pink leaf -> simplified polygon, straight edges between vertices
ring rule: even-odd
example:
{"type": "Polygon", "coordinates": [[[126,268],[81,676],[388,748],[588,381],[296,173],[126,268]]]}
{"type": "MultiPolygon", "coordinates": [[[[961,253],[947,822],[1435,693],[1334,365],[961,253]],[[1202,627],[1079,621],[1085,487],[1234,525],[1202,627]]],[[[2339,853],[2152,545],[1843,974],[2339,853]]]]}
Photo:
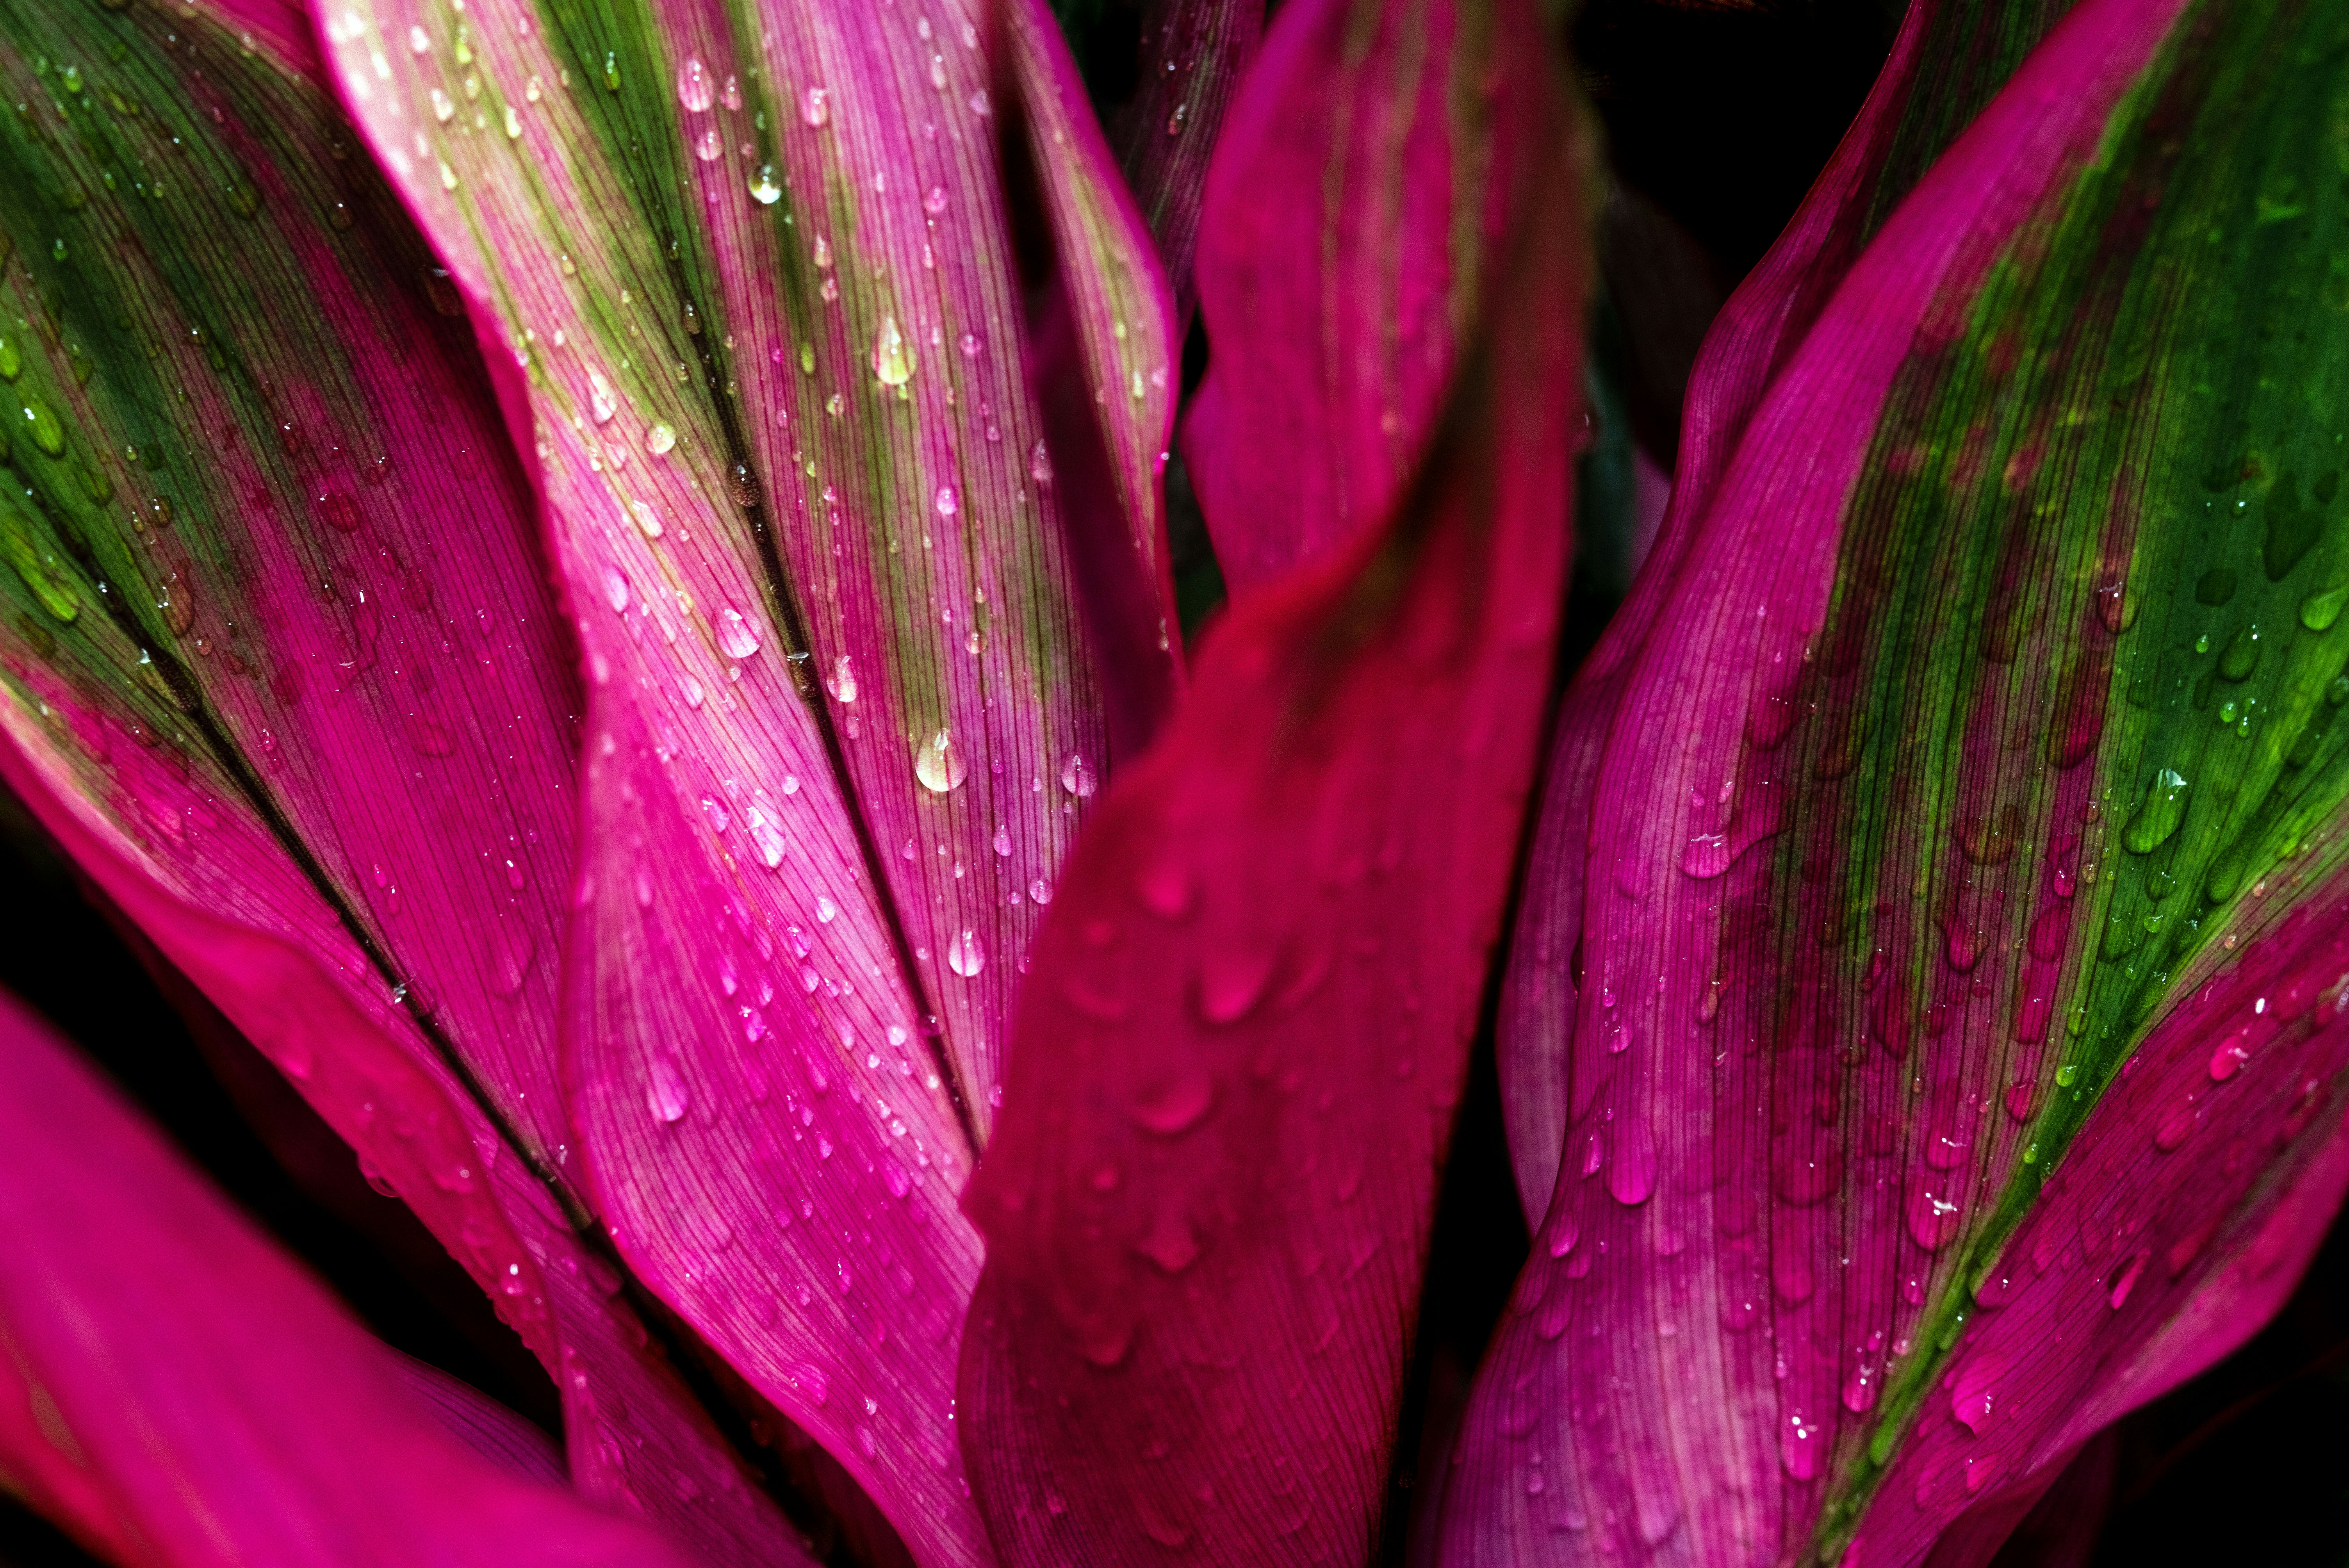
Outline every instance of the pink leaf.
{"type": "MultiPolygon", "coordinates": [[[[1183,449],[1222,571],[1237,600],[1292,566],[1331,557],[1374,532],[1389,516],[1428,443],[1464,338],[1486,308],[1479,270],[1494,253],[1520,152],[1499,133],[1486,81],[1494,47],[1486,6],[1446,4],[1362,13],[1319,3],[1274,27],[1232,110],[1209,170],[1195,272],[1212,358],[1184,425],[1183,449]]],[[[1563,299],[1524,302],[1526,312],[1570,308],[1563,299]]]]}
{"type": "MultiPolygon", "coordinates": [[[[1361,1559],[1369,1553],[1392,1449],[1434,1190],[1516,840],[1567,553],[1567,439],[1575,410],[1581,259],[1565,140],[1529,8],[1504,5],[1492,24],[1497,140],[1518,150],[1504,196],[1518,222],[1488,261],[1490,326],[1389,527],[1265,590],[1212,637],[1186,706],[1159,748],[1121,782],[1081,847],[1043,929],[1022,1006],[1005,1115],[968,1200],[989,1248],[965,1339],[959,1408],[965,1454],[992,1538],[1014,1563],[1148,1563],[1174,1549],[1216,1561],[1361,1559]]],[[[1311,46],[1268,49],[1267,60],[1311,81],[1340,42],[1329,9],[1307,6],[1284,18],[1311,46]]]]}
{"type": "Polygon", "coordinates": [[[36,1506],[124,1568],[175,1568],[260,1562],[292,1568],[396,1561],[449,1563],[680,1564],[686,1560],[643,1527],[599,1513],[566,1491],[486,1459],[446,1430],[410,1390],[399,1357],[367,1336],[313,1279],[278,1253],[12,998],[0,999],[0,1232],[8,1241],[0,1273],[0,1469],[36,1506]]]}

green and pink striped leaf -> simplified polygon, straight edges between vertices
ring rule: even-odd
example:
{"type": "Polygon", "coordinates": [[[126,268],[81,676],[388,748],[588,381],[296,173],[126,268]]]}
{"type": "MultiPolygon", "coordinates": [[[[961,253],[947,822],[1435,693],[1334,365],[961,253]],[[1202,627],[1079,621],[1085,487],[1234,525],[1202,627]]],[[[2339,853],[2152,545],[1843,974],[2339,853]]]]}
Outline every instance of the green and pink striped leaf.
{"type": "Polygon", "coordinates": [[[1528,1225],[1537,1227],[1548,1205],[1567,1131],[1567,1079],[1578,990],[1576,954],[1582,930],[1589,806],[1600,758],[1634,662],[1669,603],[1705,507],[1762,395],[1795,351],[1864,245],[1948,142],[1972,119],[2064,10],[2069,0],[1919,0],[1910,5],[1875,88],[1785,232],[1723,307],[1706,338],[1690,382],[1669,507],[1640,574],[1565,696],[1546,773],[1543,804],[1502,997],[1497,1055],[1512,1161],[1528,1225]]]}
{"type": "Polygon", "coordinates": [[[1195,254],[1206,176],[1227,114],[1255,59],[1266,26],[1264,0],[1152,0],[1142,9],[1136,90],[1111,117],[1110,134],[1123,171],[1155,241],[1174,300],[1177,326],[1187,327],[1196,300],[1191,268],[1195,254]]]}
{"type": "Polygon", "coordinates": [[[587,664],[584,846],[562,1002],[566,1099],[597,1205],[630,1264],[747,1379],[842,1460],[926,1564],[988,1561],[951,1423],[957,1336],[981,1251],[957,1200],[997,1111],[1011,997],[1033,930],[1095,790],[1155,729],[1176,689],[1156,470],[1172,405],[1173,346],[1155,259],[1041,5],[871,5],[373,0],[326,8],[321,23],[347,102],[519,384],[557,564],[587,664]],[[1014,246],[1040,217],[1050,255],[1014,246]]]}
{"type": "Polygon", "coordinates": [[[1480,1380],[1443,1508],[1447,1562],[1916,1563],[1982,1560],[2100,1425],[2240,1344],[2282,1300],[2347,1187],[2344,808],[2349,758],[2333,719],[2349,693],[2336,615],[2349,591],[2337,491],[2348,187],[2333,128],[2349,80],[2349,21],[2320,6],[2082,0],[1878,229],[1744,421],[1623,683],[1591,797],[1563,1157],[1529,1264],[1480,1380]]]}
{"type": "MultiPolygon", "coordinates": [[[[1118,784],[1079,849],[1042,929],[1020,1009],[1004,1116],[967,1200],[989,1249],[964,1338],[959,1410],[964,1455],[991,1539],[1014,1564],[1365,1561],[1376,1549],[1434,1201],[1529,789],[1568,558],[1584,257],[1575,140],[1528,5],[1504,3],[1475,11],[1488,47],[1499,236],[1484,242],[1485,311],[1424,453],[1381,525],[1322,562],[1265,586],[1209,636],[1195,685],[1161,746],[1118,784]]],[[[1261,67],[1278,92],[1325,78],[1346,43],[1347,4],[1297,0],[1277,24],[1261,67]]],[[[1311,387],[1304,342],[1256,373],[1311,387]]],[[[1343,408],[1325,408],[1320,440],[1344,440],[1343,408]]],[[[1293,203],[1295,191],[1267,184],[1258,200],[1293,203]]]]}
{"type": "Polygon", "coordinates": [[[587,1493],[656,1514],[712,1562],[789,1559],[798,1537],[754,1490],[678,1378],[652,1356],[569,1176],[551,1020],[574,837],[576,678],[534,542],[531,501],[451,293],[332,105],[305,15],[286,6],[247,3],[229,11],[109,3],[0,8],[0,67],[20,108],[1,129],[0,394],[9,464],[0,501],[0,770],[101,890],[255,1042],[471,1273],[564,1388],[574,1479],[587,1493]]]}

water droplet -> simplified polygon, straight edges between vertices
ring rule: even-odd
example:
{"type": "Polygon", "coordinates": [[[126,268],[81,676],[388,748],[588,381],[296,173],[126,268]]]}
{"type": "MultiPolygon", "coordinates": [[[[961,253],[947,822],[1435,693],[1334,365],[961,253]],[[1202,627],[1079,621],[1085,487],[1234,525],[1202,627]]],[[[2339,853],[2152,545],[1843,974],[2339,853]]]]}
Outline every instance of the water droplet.
{"type": "Polygon", "coordinates": [[[731,659],[746,659],[758,652],[760,640],[756,626],[737,609],[728,605],[720,612],[716,627],[719,646],[731,659]]]}
{"type": "Polygon", "coordinates": [[[2150,1255],[2148,1251],[2138,1251],[2116,1273],[2110,1282],[2108,1292],[2109,1305],[2116,1311],[2126,1304],[2150,1255]]]}
{"type": "Polygon", "coordinates": [[[1040,438],[1035,444],[1031,451],[1030,469],[1032,480],[1040,486],[1049,486],[1053,480],[1053,470],[1046,445],[1040,438]]]}
{"type": "Polygon", "coordinates": [[[947,961],[949,968],[956,974],[966,978],[975,977],[983,968],[985,958],[984,951],[972,931],[964,930],[948,941],[947,947],[947,961]]]}
{"type": "Polygon", "coordinates": [[[936,490],[934,500],[935,509],[941,517],[953,517],[958,510],[958,500],[956,490],[950,486],[941,486],[936,490]]]}
{"type": "Polygon", "coordinates": [[[2338,620],[2344,606],[2349,604],[2349,583],[2310,595],[2302,602],[2298,613],[2302,624],[2310,631],[2323,633],[2338,620]]]}
{"type": "Polygon", "coordinates": [[[916,358],[912,348],[902,335],[893,315],[885,314],[875,335],[871,354],[872,367],[876,377],[885,386],[902,387],[912,378],[916,368],[916,358]]]}
{"type": "Polygon", "coordinates": [[[1634,1122],[1619,1139],[1614,1157],[1608,1169],[1607,1183],[1610,1193],[1618,1202],[1628,1206],[1642,1203],[1653,1193],[1658,1170],[1658,1157],[1653,1137],[1643,1124],[1634,1122]]]}
{"type": "Polygon", "coordinates": [[[961,785],[968,774],[968,763],[948,730],[941,728],[930,734],[922,743],[916,753],[915,767],[916,777],[923,786],[935,793],[947,793],[961,785]]]}
{"type": "Polygon", "coordinates": [[[589,376],[591,397],[591,412],[595,422],[599,425],[607,424],[617,411],[617,402],[608,380],[600,371],[591,370],[589,376]]]}
{"type": "Polygon", "coordinates": [[[495,924],[491,933],[489,987],[493,995],[509,998],[520,993],[532,967],[535,949],[534,937],[525,922],[502,920],[495,924]]]}
{"type": "Polygon", "coordinates": [[[779,866],[786,851],[786,843],[771,813],[760,804],[754,803],[745,809],[743,815],[745,830],[762,862],[771,870],[779,866]]]}
{"type": "Polygon", "coordinates": [[[454,117],[455,105],[447,93],[436,87],[429,91],[429,98],[435,119],[445,125],[454,117]]]}
{"type": "Polygon", "coordinates": [[[647,451],[657,456],[665,454],[674,448],[677,438],[676,430],[665,422],[654,422],[645,432],[644,444],[647,451]]]}
{"type": "Polygon", "coordinates": [[[748,187],[750,194],[761,205],[773,205],[780,198],[782,190],[776,170],[771,162],[762,162],[749,179],[748,187]]]}
{"type": "Polygon", "coordinates": [[[603,577],[603,584],[605,599],[615,612],[624,612],[628,604],[629,589],[626,578],[616,567],[605,566],[603,577]]]}
{"type": "Polygon", "coordinates": [[[1133,1119],[1144,1130],[1164,1136],[1180,1135],[1202,1120],[1214,1104],[1214,1081],[1203,1072],[1194,1068],[1182,1070],[1137,1094],[1129,1108],[1133,1119]]]}
{"type": "Polygon", "coordinates": [[[2189,786],[2186,779],[2172,769],[2161,769],[2147,797],[2123,833],[2123,844],[2131,852],[2142,854],[2154,851],[2174,835],[2183,820],[2189,786]]]}
{"type": "Polygon", "coordinates": [[[409,43],[412,54],[419,57],[428,53],[431,47],[429,36],[420,26],[411,26],[409,31],[409,43]]]}
{"type": "Polygon", "coordinates": [[[2256,671],[2261,653],[2260,627],[2255,624],[2245,625],[2235,634],[2222,652],[2218,673],[2230,682],[2242,682],[2256,671]]]}
{"type": "Polygon", "coordinates": [[[704,130],[693,144],[696,156],[701,162],[711,162],[716,160],[722,155],[724,149],[723,139],[718,129],[713,127],[704,130]]]}
{"type": "Polygon", "coordinates": [[[857,698],[858,688],[851,655],[843,654],[835,658],[831,679],[826,683],[828,692],[838,701],[844,704],[854,703],[857,698]]]}
{"type": "Polygon", "coordinates": [[[1072,753],[1064,762],[1061,773],[1061,781],[1067,793],[1079,798],[1089,798],[1096,791],[1098,781],[1092,767],[1080,755],[1072,753]]]}
{"type": "Polygon", "coordinates": [[[1684,849],[1680,868],[1685,875],[1697,880],[1710,880],[1724,873],[1735,857],[1731,848],[1731,840],[1727,834],[1705,834],[1692,836],[1684,849]]]}
{"type": "Polygon", "coordinates": [[[1816,1475],[1821,1462],[1819,1436],[1822,1425],[1797,1413],[1787,1415],[1781,1429],[1781,1460],[1788,1474],[1797,1480],[1808,1481],[1816,1475]]]}
{"type": "Polygon", "coordinates": [[[49,458],[62,457],[66,448],[65,431],[61,421],[47,404],[36,397],[27,397],[23,399],[22,415],[33,443],[49,458]]]}
{"type": "Polygon", "coordinates": [[[801,117],[810,128],[822,128],[828,123],[830,117],[829,93],[827,88],[821,87],[810,87],[802,92],[800,104],[801,117]]]}
{"type": "Polygon", "coordinates": [[[1040,878],[1031,881],[1028,890],[1028,895],[1031,902],[1039,906],[1048,905],[1051,901],[1054,892],[1050,883],[1040,878]]]}
{"type": "Polygon", "coordinates": [[[1198,1014],[1206,1023],[1221,1026],[1237,1023],[1252,1012],[1265,995],[1275,967],[1275,953],[1267,946],[1211,951],[1201,963],[1196,995],[1198,1014]]]}
{"type": "Polygon", "coordinates": [[[688,112],[700,113],[709,109],[714,100],[714,84],[702,61],[697,57],[688,57],[678,69],[677,86],[679,101],[688,112]]]}
{"type": "Polygon", "coordinates": [[[657,1119],[665,1124],[672,1124],[681,1119],[689,1102],[688,1088],[678,1065],[665,1054],[657,1050],[649,1058],[647,1095],[648,1108],[657,1119]]]}
{"type": "Polygon", "coordinates": [[[505,134],[509,139],[518,139],[522,133],[522,124],[518,112],[514,107],[510,104],[504,107],[502,117],[502,124],[505,134]]]}

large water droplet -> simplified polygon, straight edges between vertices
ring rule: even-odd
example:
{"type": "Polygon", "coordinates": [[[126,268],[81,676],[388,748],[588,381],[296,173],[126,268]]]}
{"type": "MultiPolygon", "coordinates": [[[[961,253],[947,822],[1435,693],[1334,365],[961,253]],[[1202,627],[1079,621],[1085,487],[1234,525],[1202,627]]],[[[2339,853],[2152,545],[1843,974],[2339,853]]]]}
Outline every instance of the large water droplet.
{"type": "Polygon", "coordinates": [[[31,439],[41,451],[51,458],[61,457],[65,451],[66,440],[64,427],[56,413],[37,397],[26,397],[22,405],[22,416],[31,439]]]}
{"type": "Polygon", "coordinates": [[[830,119],[829,89],[823,87],[810,87],[803,90],[800,101],[801,118],[811,128],[823,128],[830,119]]]}
{"type": "Polygon", "coordinates": [[[2160,769],[2148,797],[2124,830],[2123,844],[2131,852],[2142,854],[2154,851],[2174,835],[2183,820],[2189,786],[2186,779],[2172,769],[2160,769]]]}
{"type": "Polygon", "coordinates": [[[1635,1122],[1619,1137],[1617,1149],[1608,1170],[1607,1182],[1610,1194],[1620,1203],[1633,1206],[1644,1202],[1653,1193],[1658,1171],[1658,1157],[1653,1136],[1643,1124],[1635,1122]]]}
{"type": "Polygon", "coordinates": [[[775,169],[771,162],[762,162],[749,178],[748,188],[752,199],[761,205],[772,205],[781,198],[781,187],[775,169]]]}
{"type": "Polygon", "coordinates": [[[1201,963],[1196,995],[1198,1014],[1206,1022],[1218,1026],[1235,1024],[1247,1016],[1264,996],[1275,966],[1275,954],[1268,945],[1211,951],[1201,963]]]}
{"type": "Polygon", "coordinates": [[[2256,671],[2261,653],[2261,631],[2257,624],[2245,625],[2233,635],[2222,652],[2218,668],[2220,676],[2231,682],[2242,682],[2256,671]]]}
{"type": "Polygon", "coordinates": [[[1097,778],[1092,766],[1080,755],[1072,753],[1064,762],[1061,773],[1061,782],[1068,793],[1080,798],[1090,798],[1097,789],[1097,778]]]}
{"type": "Polygon", "coordinates": [[[949,968],[956,974],[966,978],[974,977],[980,973],[985,962],[984,951],[972,930],[962,930],[947,944],[947,961],[949,968]]]}
{"type": "Polygon", "coordinates": [[[715,88],[713,80],[701,60],[697,57],[690,57],[678,69],[677,87],[679,101],[688,112],[698,113],[709,110],[714,101],[715,88]]]}
{"type": "Polygon", "coordinates": [[[1133,1119],[1144,1130],[1164,1136],[1179,1135],[1198,1123],[1210,1109],[1214,1098],[1214,1082],[1205,1072],[1188,1068],[1135,1095],[1129,1108],[1133,1119]]]}
{"type": "Polygon", "coordinates": [[[721,648],[731,659],[745,659],[755,654],[761,645],[756,625],[734,607],[727,606],[720,612],[716,626],[718,640],[721,648]]]}
{"type": "Polygon", "coordinates": [[[835,658],[832,677],[826,684],[828,690],[836,700],[844,704],[853,703],[856,700],[858,689],[851,655],[843,654],[835,658]]]}
{"type": "Polygon", "coordinates": [[[872,367],[876,377],[885,385],[892,387],[903,386],[912,378],[916,368],[916,358],[912,348],[903,335],[893,315],[885,314],[875,335],[871,355],[872,367]]]}
{"type": "Polygon", "coordinates": [[[762,862],[771,870],[780,865],[786,850],[786,843],[772,815],[761,805],[754,803],[744,810],[743,816],[745,830],[762,862]]]}
{"type": "Polygon", "coordinates": [[[915,772],[923,786],[935,793],[947,793],[962,784],[968,774],[968,763],[948,730],[941,728],[930,734],[922,743],[916,755],[915,772]]]}
{"type": "Polygon", "coordinates": [[[647,1105],[656,1119],[665,1124],[673,1123],[681,1119],[689,1102],[689,1091],[678,1066],[665,1054],[656,1050],[649,1059],[647,1092],[647,1105]]]}
{"type": "Polygon", "coordinates": [[[655,422],[645,431],[644,443],[647,451],[657,456],[665,454],[674,448],[677,438],[676,430],[665,422],[655,422]]]}

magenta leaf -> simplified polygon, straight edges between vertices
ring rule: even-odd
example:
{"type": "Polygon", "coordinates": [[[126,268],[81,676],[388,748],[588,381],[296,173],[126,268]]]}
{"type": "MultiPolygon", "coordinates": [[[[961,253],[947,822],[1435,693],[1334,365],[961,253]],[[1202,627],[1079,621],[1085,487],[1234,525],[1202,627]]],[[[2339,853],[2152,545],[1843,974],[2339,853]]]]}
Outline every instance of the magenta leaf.
{"type": "MultiPolygon", "coordinates": [[[[237,1563],[342,1568],[354,1563],[680,1564],[686,1560],[642,1526],[602,1513],[512,1461],[496,1463],[455,1436],[415,1392],[399,1357],[367,1336],[312,1277],[284,1258],[12,997],[0,1003],[0,1475],[90,1547],[128,1568],[182,1568],[237,1563]]],[[[516,1419],[485,1414],[477,1395],[441,1392],[441,1409],[461,1401],[477,1430],[516,1419]]]]}
{"type": "Polygon", "coordinates": [[[97,885],[228,1015],[480,1282],[564,1389],[577,1483],[663,1518],[712,1561],[789,1558],[797,1536],[753,1490],[624,1302],[568,1178],[552,1024],[574,832],[576,683],[534,542],[530,499],[446,282],[363,160],[321,86],[305,18],[254,3],[219,22],[210,12],[73,5],[0,12],[0,68],[23,110],[0,131],[0,228],[14,243],[0,360],[11,469],[1,509],[0,769],[97,885]]]}
{"type": "Polygon", "coordinates": [[[1537,1227],[1549,1202],[1566,1136],[1568,1099],[1566,1078],[1577,1003],[1576,948],[1581,940],[1589,804],[1611,724],[1637,656],[1655,632],[1707,503],[1764,390],[1799,346],[1862,248],[1949,141],[1976,115],[2064,10],[2070,0],[1920,0],[1909,6],[1876,87],[1785,232],[1723,307],[1707,335],[1689,385],[1669,507],[1646,564],[1565,696],[1546,771],[1540,820],[1504,988],[1497,1056],[1512,1161],[1528,1224],[1537,1227]]]}
{"type": "MultiPolygon", "coordinates": [[[[1392,1453],[1433,1196],[1521,821],[1567,556],[1567,489],[1584,263],[1567,138],[1529,6],[1502,5],[1483,19],[1495,68],[1494,139],[1513,151],[1496,194],[1510,238],[1486,256],[1488,324],[1392,522],[1331,559],[1267,588],[1211,638],[1186,704],[1158,749],[1121,780],[1081,845],[1039,937],[1001,1121],[967,1200],[989,1248],[964,1341],[959,1409],[964,1457],[992,1539],[1010,1563],[1149,1563],[1174,1549],[1211,1562],[1361,1560],[1370,1553],[1392,1453]]],[[[1283,17],[1310,46],[1268,48],[1267,61],[1311,81],[1340,45],[1336,6],[1299,5],[1283,17]]]]}
{"type": "Polygon", "coordinates": [[[2333,718],[2349,694],[2335,628],[2349,571],[2330,512],[2341,461],[2328,400],[2344,345],[2333,315],[2313,315],[2349,212],[2323,138],[2349,52],[2342,18],[2278,5],[2176,6],[2083,0],[1883,224],[1764,391],[1703,502],[1644,645],[1632,652],[1592,794],[1563,1161],[1527,1267],[1476,1390],[1443,1509],[1446,1561],[1921,1562],[1981,1560],[2100,1426],[2240,1343],[2283,1298],[2349,1182],[2342,1140],[2343,813],[2349,764],[2333,718]]]}
{"type": "MultiPolygon", "coordinates": [[[[1183,425],[1183,449],[1221,569],[1237,601],[1296,564],[1329,558],[1372,534],[1389,517],[1428,441],[1463,344],[1485,311],[1480,272],[1490,263],[1520,150],[1507,144],[1487,77],[1497,69],[1489,5],[1444,3],[1423,7],[1313,5],[1273,28],[1231,111],[1209,171],[1195,273],[1212,358],[1183,425]]],[[[1526,303],[1527,311],[1575,308],[1565,299],[1526,303]]]]}
{"type": "Polygon", "coordinates": [[[1172,347],[1155,260],[1040,9],[771,4],[741,6],[494,1],[459,13],[400,3],[329,8],[323,26],[347,99],[520,383],[558,565],[588,667],[584,844],[562,1004],[566,1094],[583,1168],[627,1262],[754,1387],[834,1454],[926,1563],[987,1561],[951,1424],[957,1335],[981,1253],[957,1197],[996,1112],[1012,987],[1081,817],[1115,767],[1147,739],[1174,691],[1155,468],[1172,404],[1172,347]],[[1026,128],[1056,246],[1065,365],[1084,398],[1070,445],[1040,408],[1004,178],[1014,117],[1026,128]],[[1092,592],[1139,614],[1096,614],[1092,592]]]}

